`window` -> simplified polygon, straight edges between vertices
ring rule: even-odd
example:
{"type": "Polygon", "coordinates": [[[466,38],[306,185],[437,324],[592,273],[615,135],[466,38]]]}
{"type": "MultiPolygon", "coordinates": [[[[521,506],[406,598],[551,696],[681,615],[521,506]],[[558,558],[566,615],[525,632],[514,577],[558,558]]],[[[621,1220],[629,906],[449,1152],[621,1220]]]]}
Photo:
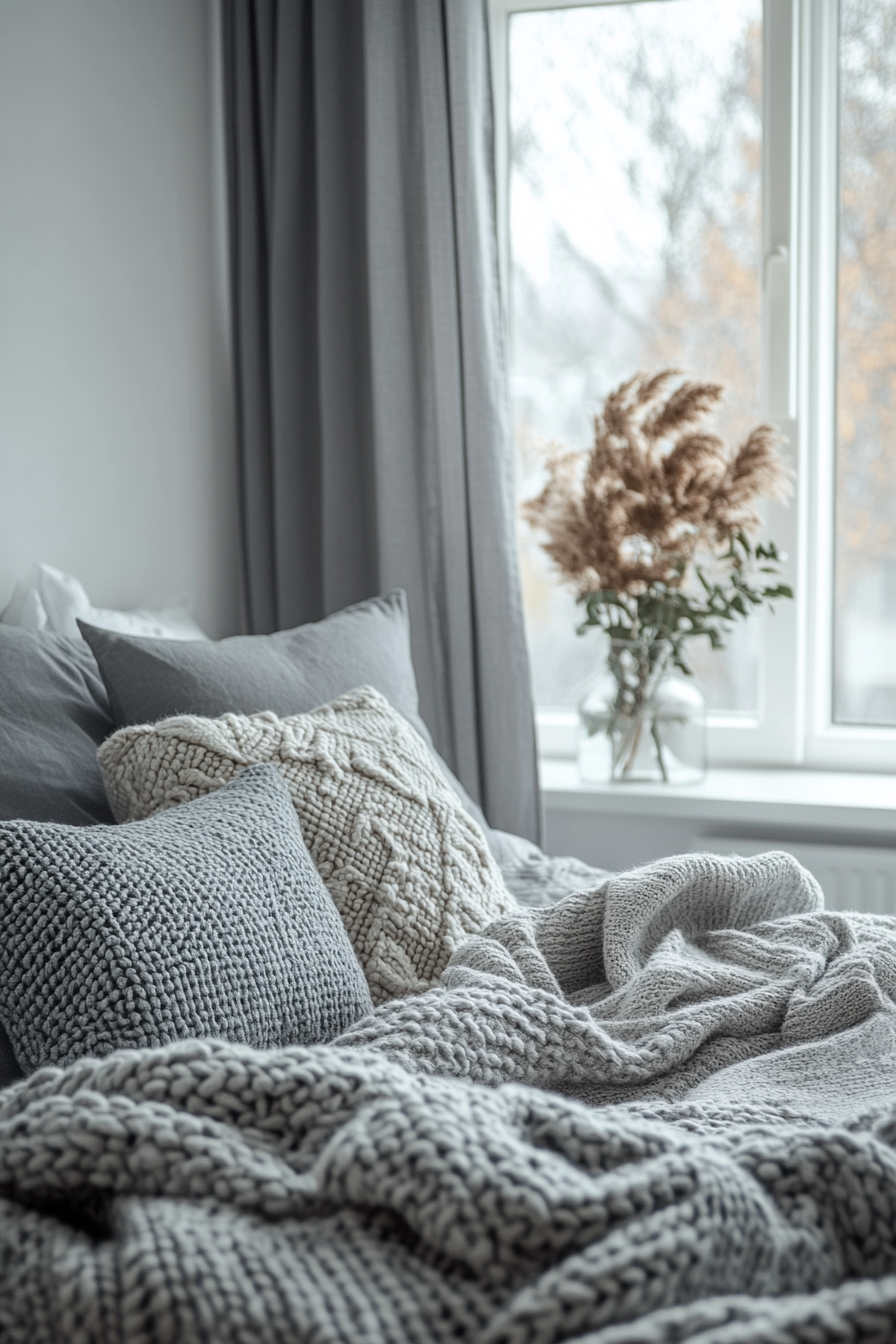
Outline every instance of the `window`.
{"type": "Polygon", "coordinates": [[[833,718],[839,724],[896,725],[896,342],[896,5],[864,0],[843,0],[840,23],[838,284],[837,297],[837,410],[836,427],[833,718]]]}
{"type": "MultiPolygon", "coordinates": [[[[542,0],[492,0],[504,285],[511,330],[513,410],[520,500],[536,492],[546,440],[586,447],[592,414],[608,391],[631,372],[670,364],[729,388],[721,431],[733,437],[760,418],[774,419],[786,436],[797,489],[789,509],[768,506],[767,531],[786,551],[797,600],[736,628],[723,654],[692,650],[709,708],[712,762],[882,769],[896,767],[896,0],[613,0],[573,4],[542,0]]],[[[543,716],[570,726],[580,689],[601,656],[595,636],[576,637],[576,604],[551,572],[534,535],[520,522],[519,545],[536,699],[543,716]]]]}

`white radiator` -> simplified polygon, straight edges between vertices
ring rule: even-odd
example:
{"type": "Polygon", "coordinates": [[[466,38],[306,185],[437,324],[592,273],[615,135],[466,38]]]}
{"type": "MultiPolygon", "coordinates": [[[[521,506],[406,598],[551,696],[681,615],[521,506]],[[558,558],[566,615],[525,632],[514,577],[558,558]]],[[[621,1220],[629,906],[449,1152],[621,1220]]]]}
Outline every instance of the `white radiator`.
{"type": "Polygon", "coordinates": [[[737,854],[747,857],[773,850],[784,850],[790,853],[816,877],[824,893],[826,908],[896,915],[896,849],[808,843],[792,843],[780,840],[746,839],[711,836],[694,838],[693,850],[727,854],[737,854]]]}

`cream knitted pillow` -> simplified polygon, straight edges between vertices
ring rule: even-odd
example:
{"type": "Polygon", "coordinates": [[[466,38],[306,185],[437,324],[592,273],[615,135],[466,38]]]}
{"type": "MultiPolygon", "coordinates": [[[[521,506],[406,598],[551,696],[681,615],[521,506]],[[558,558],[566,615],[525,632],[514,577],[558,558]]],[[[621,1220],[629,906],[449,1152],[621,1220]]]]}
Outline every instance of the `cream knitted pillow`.
{"type": "Polygon", "coordinates": [[[280,718],[270,712],[207,719],[188,715],[119,730],[100,747],[99,759],[113,813],[118,821],[140,819],[218,788],[245,767],[256,762],[274,762],[288,784],[307,847],[337,907],[368,980],[374,1004],[395,996],[425,991],[434,985],[457,945],[498,916],[516,908],[478,825],[467,815],[437,769],[423,740],[379,692],[365,686],[309,713],[280,718]]]}

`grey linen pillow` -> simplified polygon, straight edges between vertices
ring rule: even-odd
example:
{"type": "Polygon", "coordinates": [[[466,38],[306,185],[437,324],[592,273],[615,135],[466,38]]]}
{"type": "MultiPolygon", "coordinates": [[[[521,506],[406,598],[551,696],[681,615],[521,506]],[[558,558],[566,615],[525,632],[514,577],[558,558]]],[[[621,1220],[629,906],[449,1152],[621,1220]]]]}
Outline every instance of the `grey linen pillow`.
{"type": "Polygon", "coordinates": [[[82,642],[43,632],[0,624],[0,820],[22,819],[84,825],[113,821],[96,761],[96,748],[114,729],[107,696],[91,652],[82,642]]]}
{"type": "Polygon", "coordinates": [[[157,1046],[183,1038],[215,1037],[265,1048],[330,1040],[372,1009],[368,988],[336,910],[305,848],[286,786],[273,766],[258,764],[209,796],[138,823],[80,828],[24,822],[0,824],[0,1015],[20,1065],[27,1071],[125,1047],[157,1046]]]}
{"type": "Polygon", "coordinates": [[[406,596],[400,589],[344,609],[320,621],[268,635],[234,636],[214,642],[160,640],[121,634],[78,623],[94,654],[109,696],[116,727],[150,723],[179,714],[215,718],[227,713],[250,714],[269,710],[282,717],[310,711],[361,685],[372,685],[411,723],[431,750],[443,774],[469,814],[486,830],[485,816],[434,749],[430,733],[419,712],[418,693],[412,659],[406,596]]]}

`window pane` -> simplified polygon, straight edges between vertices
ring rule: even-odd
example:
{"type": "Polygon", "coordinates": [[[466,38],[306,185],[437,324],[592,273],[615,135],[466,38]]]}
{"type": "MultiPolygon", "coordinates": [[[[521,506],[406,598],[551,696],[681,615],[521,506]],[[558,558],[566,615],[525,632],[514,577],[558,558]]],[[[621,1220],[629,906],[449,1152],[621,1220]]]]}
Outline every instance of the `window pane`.
{"type": "Polygon", "coordinates": [[[896,725],[896,3],[892,0],[842,0],[840,45],[839,224],[835,616],[833,718],[841,723],[896,725]]]}
{"type": "MultiPolygon", "coordinates": [[[[724,382],[730,393],[717,425],[724,436],[738,436],[759,418],[761,75],[761,0],[650,0],[640,3],[515,14],[510,25],[511,154],[510,211],[513,331],[513,385],[519,497],[527,498],[539,489],[545,441],[588,447],[591,418],[609,390],[634,372],[672,365],[692,376],[724,382]]],[[[582,679],[594,672],[598,655],[594,632],[577,639],[575,600],[558,582],[528,526],[520,524],[520,550],[536,699],[541,705],[574,705],[582,679]]],[[[757,622],[739,626],[725,655],[691,650],[711,707],[754,712],[757,705],[757,622]]]]}

